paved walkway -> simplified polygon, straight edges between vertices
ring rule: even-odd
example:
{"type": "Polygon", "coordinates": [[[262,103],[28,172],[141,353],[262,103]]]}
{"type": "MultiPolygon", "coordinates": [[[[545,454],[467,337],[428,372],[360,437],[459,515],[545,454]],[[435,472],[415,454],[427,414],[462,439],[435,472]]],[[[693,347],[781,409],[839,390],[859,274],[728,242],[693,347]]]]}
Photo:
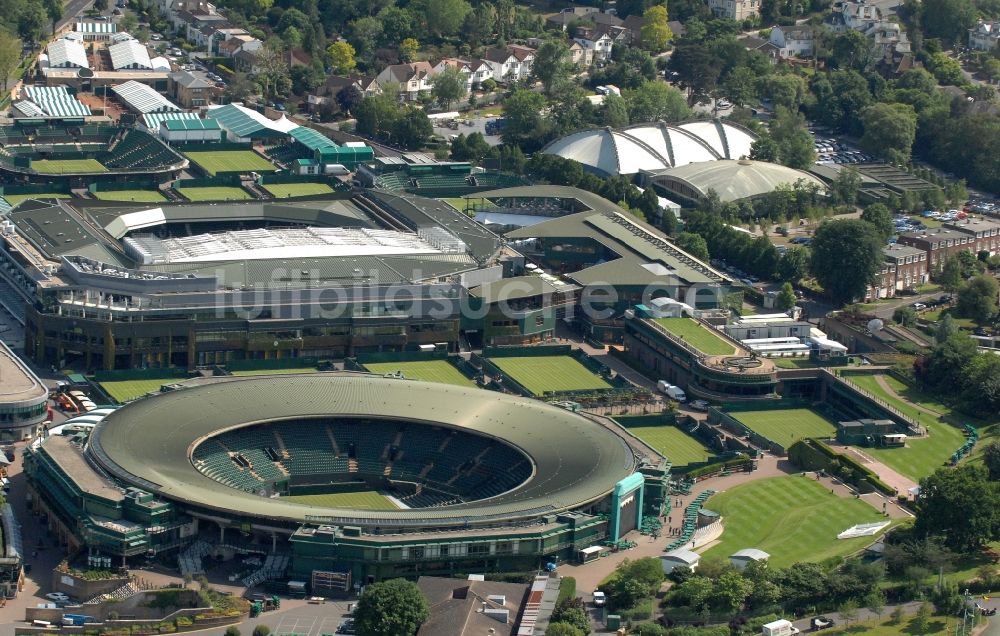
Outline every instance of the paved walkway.
{"type": "Polygon", "coordinates": [[[887,381],[883,375],[879,374],[873,376],[880,388],[890,395],[902,401],[916,409],[933,417],[940,418],[944,414],[925,407],[909,400],[905,397],[899,394],[887,381]]]}
{"type": "Polygon", "coordinates": [[[846,454],[851,454],[859,458],[865,466],[874,472],[882,482],[896,489],[899,494],[908,495],[910,489],[918,486],[917,482],[901,474],[895,470],[853,446],[847,446],[832,442],[831,441],[830,446],[846,454]]]}

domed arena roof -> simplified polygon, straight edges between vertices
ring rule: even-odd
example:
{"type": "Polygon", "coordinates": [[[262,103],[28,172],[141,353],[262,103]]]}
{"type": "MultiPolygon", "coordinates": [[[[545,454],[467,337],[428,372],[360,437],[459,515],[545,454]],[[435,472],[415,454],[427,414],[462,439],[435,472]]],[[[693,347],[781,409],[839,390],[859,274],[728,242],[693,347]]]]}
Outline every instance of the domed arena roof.
{"type": "Polygon", "coordinates": [[[821,190],[825,190],[825,184],[807,172],[768,162],[745,160],[721,160],[687,165],[663,170],[651,177],[652,182],[678,197],[695,200],[706,197],[709,190],[714,190],[723,202],[733,201],[757,196],[771,192],[783,184],[792,185],[799,181],[818,186],[821,190]]]}
{"type": "Polygon", "coordinates": [[[602,176],[635,174],[641,171],[653,171],[695,163],[726,159],[739,159],[749,155],[751,145],[758,137],[741,126],[722,120],[700,120],[680,124],[650,123],[637,124],[621,129],[604,128],[579,131],[555,140],[543,148],[542,152],[578,161],[591,171],[602,176]]]}

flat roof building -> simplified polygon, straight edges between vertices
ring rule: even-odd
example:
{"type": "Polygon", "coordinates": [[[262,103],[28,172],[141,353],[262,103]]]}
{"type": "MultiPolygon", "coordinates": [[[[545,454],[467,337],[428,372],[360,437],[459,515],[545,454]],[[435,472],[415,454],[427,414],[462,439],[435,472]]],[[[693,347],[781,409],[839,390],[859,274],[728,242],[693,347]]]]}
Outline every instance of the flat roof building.
{"type": "Polygon", "coordinates": [[[6,344],[0,341],[0,442],[14,442],[37,434],[47,415],[48,390],[37,376],[6,344]]]}

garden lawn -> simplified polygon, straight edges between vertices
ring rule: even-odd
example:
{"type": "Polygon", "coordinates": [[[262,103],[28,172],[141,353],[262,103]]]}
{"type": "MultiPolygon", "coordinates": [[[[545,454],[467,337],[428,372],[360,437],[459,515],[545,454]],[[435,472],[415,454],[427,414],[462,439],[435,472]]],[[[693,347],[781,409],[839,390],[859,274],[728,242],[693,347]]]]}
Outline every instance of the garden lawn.
{"type": "Polygon", "coordinates": [[[191,188],[177,188],[178,192],[192,201],[215,201],[238,200],[247,200],[252,198],[250,194],[238,187],[195,187],[191,188]]]}
{"type": "Polygon", "coordinates": [[[795,475],[769,478],[746,483],[712,496],[705,504],[706,508],[720,513],[724,519],[725,529],[718,543],[703,554],[708,558],[726,559],[736,551],[747,548],[757,548],[770,554],[769,565],[780,569],[800,561],[819,562],[858,551],[874,541],[873,536],[839,540],[837,534],[854,525],[885,520],[872,506],[862,500],[837,496],[815,480],[804,476],[795,475]]]}
{"type": "Polygon", "coordinates": [[[408,379],[470,387],[477,386],[475,382],[463,374],[452,364],[444,360],[430,360],[426,361],[391,362],[381,363],[367,363],[363,366],[372,373],[383,374],[401,372],[404,377],[408,379]]]}
{"type": "Polygon", "coordinates": [[[336,508],[379,510],[393,510],[398,508],[389,499],[375,491],[321,494],[307,495],[293,495],[280,498],[299,504],[336,508]]]}
{"type": "Polygon", "coordinates": [[[100,200],[115,201],[156,202],[161,202],[167,200],[159,191],[153,190],[122,190],[120,191],[113,191],[97,192],[93,193],[96,198],[100,200]]]}
{"type": "Polygon", "coordinates": [[[682,318],[659,318],[653,320],[668,331],[682,339],[706,355],[731,355],[735,353],[735,348],[729,343],[710,329],[705,327],[693,319],[681,317],[682,318]]]}
{"type": "Polygon", "coordinates": [[[930,618],[926,630],[922,631],[918,629],[915,619],[915,614],[908,614],[903,617],[899,624],[892,624],[889,618],[879,620],[860,622],[853,622],[847,627],[838,626],[825,632],[826,636],[832,636],[844,634],[853,635],[855,634],[869,636],[944,636],[956,633],[962,621],[957,617],[935,615],[930,618]]]}
{"type": "Polygon", "coordinates": [[[547,392],[608,389],[612,386],[571,356],[560,355],[556,356],[491,358],[488,360],[535,395],[542,395],[547,392]]]}
{"type": "Polygon", "coordinates": [[[709,451],[701,443],[672,424],[648,425],[629,425],[627,417],[617,421],[621,426],[669,459],[673,466],[684,466],[689,464],[708,461],[710,455],[709,451]]]}
{"type": "Polygon", "coordinates": [[[318,370],[314,367],[301,367],[297,368],[260,369],[254,370],[242,370],[230,371],[231,375],[245,377],[256,376],[279,375],[285,375],[307,373],[316,373],[318,370]]]}
{"type": "Polygon", "coordinates": [[[103,173],[108,171],[106,167],[95,159],[77,159],[49,160],[31,160],[31,169],[40,174],[64,174],[87,173],[103,173]]]}
{"type": "Polygon", "coordinates": [[[191,161],[213,176],[219,173],[231,172],[236,173],[263,172],[274,172],[276,167],[260,155],[250,150],[229,150],[227,151],[196,151],[184,153],[191,161]]]}
{"type": "Polygon", "coordinates": [[[782,409],[732,412],[728,414],[755,432],[786,448],[796,441],[807,438],[828,438],[836,436],[836,426],[820,414],[810,409],[799,408],[797,409],[782,409]]]}
{"type": "Polygon", "coordinates": [[[118,403],[123,403],[131,401],[151,392],[158,392],[163,385],[181,381],[185,378],[160,378],[158,379],[147,379],[112,381],[99,382],[101,388],[118,403]]]}
{"type": "Polygon", "coordinates": [[[328,194],[334,192],[330,186],[324,183],[288,183],[286,184],[275,184],[263,185],[262,187],[276,198],[298,197],[304,196],[328,194]]]}

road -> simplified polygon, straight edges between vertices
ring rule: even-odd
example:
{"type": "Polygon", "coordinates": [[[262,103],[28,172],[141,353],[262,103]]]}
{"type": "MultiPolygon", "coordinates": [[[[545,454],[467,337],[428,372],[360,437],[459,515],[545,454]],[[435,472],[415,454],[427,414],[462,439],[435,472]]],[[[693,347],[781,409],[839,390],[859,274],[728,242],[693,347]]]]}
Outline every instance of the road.
{"type": "Polygon", "coordinates": [[[64,6],[63,17],[56,25],[56,31],[58,31],[76,20],[78,15],[83,12],[92,5],[93,0],[67,0],[64,6]]]}

